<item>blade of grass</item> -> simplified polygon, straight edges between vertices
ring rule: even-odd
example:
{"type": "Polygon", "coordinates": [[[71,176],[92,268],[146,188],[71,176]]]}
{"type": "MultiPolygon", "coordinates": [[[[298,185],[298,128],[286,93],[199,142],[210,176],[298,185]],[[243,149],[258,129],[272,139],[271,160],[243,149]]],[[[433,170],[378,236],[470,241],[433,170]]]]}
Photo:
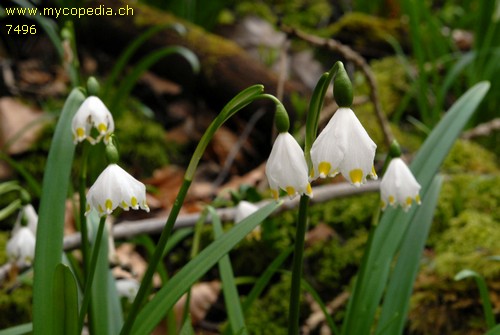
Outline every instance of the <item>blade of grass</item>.
{"type": "Polygon", "coordinates": [[[147,30],[134,40],[125,50],[120,56],[113,67],[111,73],[107,78],[103,90],[103,97],[106,98],[109,93],[110,88],[114,86],[117,80],[119,75],[123,70],[139,47],[156,34],[165,29],[171,28],[182,34],[185,29],[183,26],[174,24],[168,24],[164,25],[154,26],[147,30]]]}
{"type": "Polygon", "coordinates": [[[289,257],[293,250],[293,246],[286,249],[268,266],[264,272],[258,279],[244,301],[242,305],[243,311],[247,312],[254,302],[260,295],[267,286],[269,282],[273,276],[278,270],[286,259],[289,257]]]}
{"type": "Polygon", "coordinates": [[[188,61],[195,73],[199,72],[199,62],[197,57],[193,52],[186,48],[178,46],[171,46],[152,52],[143,58],[134,66],[132,71],[126,77],[122,82],[110,103],[109,108],[117,118],[120,114],[119,104],[127,97],[139,78],[143,73],[157,62],[163,58],[173,54],[179,54],[188,61]]]}
{"type": "Polygon", "coordinates": [[[489,295],[488,288],[485,279],[481,275],[476,272],[471,270],[466,269],[459,272],[454,278],[456,281],[463,280],[468,278],[472,278],[475,280],[479,290],[481,299],[483,305],[483,309],[486,321],[488,328],[492,330],[496,325],[494,313],[492,307],[491,301],[489,295]]]}
{"type": "Polygon", "coordinates": [[[331,316],[328,311],[326,306],[318,293],[305,279],[302,279],[302,286],[313,298],[319,306],[322,311],[324,315],[328,325],[331,331],[336,335],[340,334],[340,332],[338,328],[335,324],[331,316]]]}
{"type": "Polygon", "coordinates": [[[403,238],[402,245],[397,261],[392,273],[385,295],[381,313],[376,332],[376,334],[393,335],[402,334],[406,319],[407,312],[409,308],[409,302],[413,287],[414,282],[418,272],[421,257],[433,219],[434,213],[438,200],[443,178],[440,176],[436,176],[428,191],[423,196],[424,201],[415,214],[403,238]]]}
{"type": "Polygon", "coordinates": [[[163,317],[167,311],[171,309],[179,298],[202,276],[217,263],[220,258],[226,254],[261,222],[282,204],[279,202],[272,202],[251,215],[245,219],[220,238],[216,240],[203,250],[200,254],[187,264],[164,286],[158,292],[144,307],[139,313],[132,329],[133,335],[149,334],[163,317]]]}
{"type": "MultiPolygon", "coordinates": [[[[235,281],[233,271],[228,253],[218,261],[220,275],[222,282],[222,286],[226,308],[229,321],[233,334],[248,334],[246,327],[240,300],[239,295],[235,281]]],[[[215,209],[211,206],[206,207],[211,215],[213,229],[215,237],[215,239],[219,239],[224,234],[221,221],[219,216],[215,209]]]]}
{"type": "Polygon", "coordinates": [[[55,131],[49,152],[42,185],[42,192],[39,210],[39,218],[37,231],[34,268],[33,307],[33,325],[35,333],[41,335],[54,335],[53,328],[56,323],[52,309],[55,303],[48,287],[53,287],[53,276],[56,266],[60,263],[62,258],[65,203],[70,178],[70,174],[75,147],[72,141],[71,125],[72,119],[78,108],[86,97],[77,89],[73,89],[65,103],[55,131]]]}
{"type": "Polygon", "coordinates": [[[33,330],[33,324],[31,323],[26,323],[28,324],[24,324],[8,328],[9,329],[0,330],[0,335],[18,335],[31,334],[33,330]]]}
{"type": "MultiPolygon", "coordinates": [[[[355,334],[360,335],[369,334],[375,318],[376,311],[382,297],[390,271],[393,258],[396,251],[406,230],[416,211],[416,207],[414,206],[406,213],[399,209],[390,208],[386,210],[376,229],[369,248],[365,252],[367,256],[362,264],[357,279],[342,328],[342,334],[355,334]]],[[[476,109],[489,89],[490,85],[487,81],[477,84],[466,92],[450,109],[428,137],[418,152],[410,167],[422,187],[421,192],[425,194],[444,159],[461,131],[476,109]]]]}
{"type": "Polygon", "coordinates": [[[57,321],[54,327],[53,335],[74,335],[78,334],[78,295],[76,282],[71,271],[68,266],[61,263],[56,266],[54,273],[54,277],[52,291],[54,298],[54,317],[57,321]]]}

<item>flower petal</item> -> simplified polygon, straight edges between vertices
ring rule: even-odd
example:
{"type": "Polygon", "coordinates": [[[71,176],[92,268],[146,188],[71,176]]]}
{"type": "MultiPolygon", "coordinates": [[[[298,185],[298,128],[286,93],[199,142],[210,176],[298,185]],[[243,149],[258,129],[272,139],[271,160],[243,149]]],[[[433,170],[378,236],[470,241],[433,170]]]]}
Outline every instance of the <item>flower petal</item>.
{"type": "Polygon", "coordinates": [[[312,197],[312,191],[308,179],[307,165],[305,161],[303,152],[301,148],[294,138],[288,133],[284,132],[279,134],[276,139],[270,154],[266,167],[266,173],[270,187],[276,199],[278,195],[279,189],[284,189],[291,198],[299,194],[305,194],[312,197]]]}
{"type": "Polygon", "coordinates": [[[130,208],[136,209],[140,208],[149,212],[149,208],[146,202],[146,192],[144,184],[137,180],[116,164],[110,164],[99,176],[93,185],[89,190],[87,194],[87,201],[89,205],[86,212],[87,215],[92,208],[96,209],[100,216],[109,215],[119,206],[126,210],[130,208]]]}

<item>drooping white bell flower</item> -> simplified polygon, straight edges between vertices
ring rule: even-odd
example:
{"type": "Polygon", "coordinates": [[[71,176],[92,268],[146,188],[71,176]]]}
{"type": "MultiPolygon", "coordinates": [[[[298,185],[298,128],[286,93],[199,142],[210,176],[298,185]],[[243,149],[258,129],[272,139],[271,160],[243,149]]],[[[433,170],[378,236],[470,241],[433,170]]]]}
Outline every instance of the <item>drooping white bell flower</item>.
{"type": "Polygon", "coordinates": [[[319,135],[313,144],[311,150],[311,157],[313,165],[313,171],[311,171],[311,180],[321,178],[332,177],[340,173],[350,182],[356,186],[359,186],[366,181],[366,177],[369,176],[376,180],[377,176],[373,164],[376,148],[377,147],[350,108],[343,107],[338,109],[327,125],[319,135]]]}
{"type": "Polygon", "coordinates": [[[16,263],[17,266],[21,268],[26,266],[30,266],[33,262],[35,254],[35,247],[36,239],[34,233],[27,227],[22,226],[12,236],[7,243],[6,249],[8,257],[10,261],[16,263]]]}
{"type": "Polygon", "coordinates": [[[247,201],[240,201],[237,207],[236,206],[235,220],[234,218],[235,223],[239,223],[240,222],[255,212],[259,209],[259,207],[247,201]]]}
{"type": "Polygon", "coordinates": [[[279,188],[285,190],[290,198],[294,198],[297,194],[304,194],[312,198],[312,189],[308,180],[308,170],[303,151],[295,139],[287,132],[282,132],[277,136],[266,165],[266,173],[270,188],[274,198],[278,200],[279,194],[279,188]]]}
{"type": "Polygon", "coordinates": [[[134,300],[137,294],[140,285],[138,281],[134,279],[128,278],[124,279],[119,279],[115,281],[117,290],[119,296],[127,298],[131,304],[134,300]]]}
{"type": "Polygon", "coordinates": [[[381,204],[383,211],[388,205],[395,206],[399,203],[406,212],[411,206],[414,199],[418,205],[422,202],[419,195],[419,191],[421,187],[404,161],[400,158],[393,158],[390,163],[380,183],[381,196],[382,200],[381,204]]]}
{"type": "Polygon", "coordinates": [[[28,204],[23,207],[19,213],[15,223],[12,231],[12,235],[15,235],[20,228],[24,226],[28,227],[36,237],[37,226],[38,222],[38,216],[34,208],[31,204],[28,204]]]}
{"type": "Polygon", "coordinates": [[[73,139],[75,144],[83,141],[86,139],[92,144],[98,143],[103,138],[105,143],[108,143],[109,138],[114,130],[114,121],[111,113],[101,100],[95,96],[89,96],[84,101],[74,116],[72,122],[73,139]],[[96,138],[93,137],[92,132],[93,127],[97,134],[96,138]]]}
{"type": "Polygon", "coordinates": [[[150,210],[146,202],[146,192],[145,185],[136,179],[116,164],[110,164],[99,176],[87,193],[87,201],[86,216],[93,207],[97,210],[100,217],[111,214],[113,210],[119,206],[125,210],[129,210],[129,208],[136,209],[140,208],[148,212],[150,210]]]}

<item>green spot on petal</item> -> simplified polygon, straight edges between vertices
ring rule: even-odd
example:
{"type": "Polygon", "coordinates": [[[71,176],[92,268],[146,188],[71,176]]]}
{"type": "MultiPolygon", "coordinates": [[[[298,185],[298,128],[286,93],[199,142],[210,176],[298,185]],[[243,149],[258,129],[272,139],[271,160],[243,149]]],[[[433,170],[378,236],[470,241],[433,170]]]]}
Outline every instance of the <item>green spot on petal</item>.
{"type": "Polygon", "coordinates": [[[107,210],[111,211],[113,207],[112,201],[109,199],[107,199],[105,203],[105,206],[107,210]]]}
{"type": "Polygon", "coordinates": [[[131,205],[132,207],[136,207],[138,204],[137,198],[135,197],[131,197],[131,205]]]}

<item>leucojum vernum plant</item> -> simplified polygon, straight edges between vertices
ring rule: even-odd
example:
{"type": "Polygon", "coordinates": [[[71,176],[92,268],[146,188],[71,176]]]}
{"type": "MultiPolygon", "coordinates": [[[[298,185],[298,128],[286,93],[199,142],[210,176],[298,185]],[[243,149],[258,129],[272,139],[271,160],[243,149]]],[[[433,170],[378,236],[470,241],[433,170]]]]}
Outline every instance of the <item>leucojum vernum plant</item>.
{"type": "MultiPolygon", "coordinates": [[[[54,134],[44,178],[38,220],[32,207],[25,204],[7,247],[10,260],[18,267],[34,266],[33,322],[13,329],[11,334],[21,334],[33,330],[35,334],[80,334],[85,327],[91,334],[150,334],[172,309],[175,303],[208,271],[218,263],[221,271],[229,321],[227,332],[235,334],[248,334],[243,314],[250,306],[256,294],[252,291],[242,305],[236,291],[228,253],[283,203],[279,195],[291,198],[300,196],[292,263],[288,318],[288,334],[300,334],[299,318],[304,244],[308,221],[308,208],[315,189],[310,184],[319,178],[330,178],[340,173],[353,187],[360,187],[369,179],[378,179],[374,164],[376,145],[358,119],[352,108],[353,94],[351,82],[341,62],[336,62],[333,67],[320,78],[311,98],[306,124],[304,150],[289,132],[290,123],[286,109],[277,98],[264,92],[263,85],[250,86],[229,101],[205,132],[194,152],[185,173],[183,181],[140,284],[120,283],[118,288],[129,292],[128,298],[133,302],[125,319],[117,301],[117,288],[108,268],[106,255],[110,236],[107,219],[117,208],[149,211],[145,185],[120,167],[115,125],[112,114],[98,96],[99,88],[96,79],[89,78],[86,91],[78,88],[71,92],[64,106],[54,134]],[[208,209],[217,238],[188,262],[155,293],[151,294],[152,278],[162,261],[176,221],[199,162],[210,140],[223,123],[253,101],[262,99],[273,101],[275,108],[275,123],[278,133],[266,165],[266,174],[273,199],[259,208],[242,202],[238,224],[223,234],[216,211],[208,209]],[[76,146],[80,155],[79,174],[79,209],[77,221],[81,236],[81,270],[77,269],[78,264],[62,251],[66,193],[70,186],[70,174],[76,146]],[[108,165],[100,173],[92,186],[87,190],[88,163],[91,158],[91,146],[103,146],[108,165]],[[332,82],[334,97],[339,108],[318,136],[318,122],[325,95],[332,82]]],[[[421,148],[409,168],[401,157],[399,146],[393,142],[382,169],[380,185],[382,216],[377,212],[341,328],[337,328],[330,316],[325,314],[332,332],[340,334],[398,334],[402,333],[412,284],[418,267],[418,258],[425,242],[442,180],[435,176],[440,165],[461,130],[489,88],[489,83],[480,83],[464,94],[449,111],[421,148]],[[397,251],[399,260],[393,262],[397,251]]],[[[255,285],[255,292],[261,290],[290,253],[291,249],[278,257],[255,285]]],[[[179,332],[193,334],[187,308],[179,332]]]]}

